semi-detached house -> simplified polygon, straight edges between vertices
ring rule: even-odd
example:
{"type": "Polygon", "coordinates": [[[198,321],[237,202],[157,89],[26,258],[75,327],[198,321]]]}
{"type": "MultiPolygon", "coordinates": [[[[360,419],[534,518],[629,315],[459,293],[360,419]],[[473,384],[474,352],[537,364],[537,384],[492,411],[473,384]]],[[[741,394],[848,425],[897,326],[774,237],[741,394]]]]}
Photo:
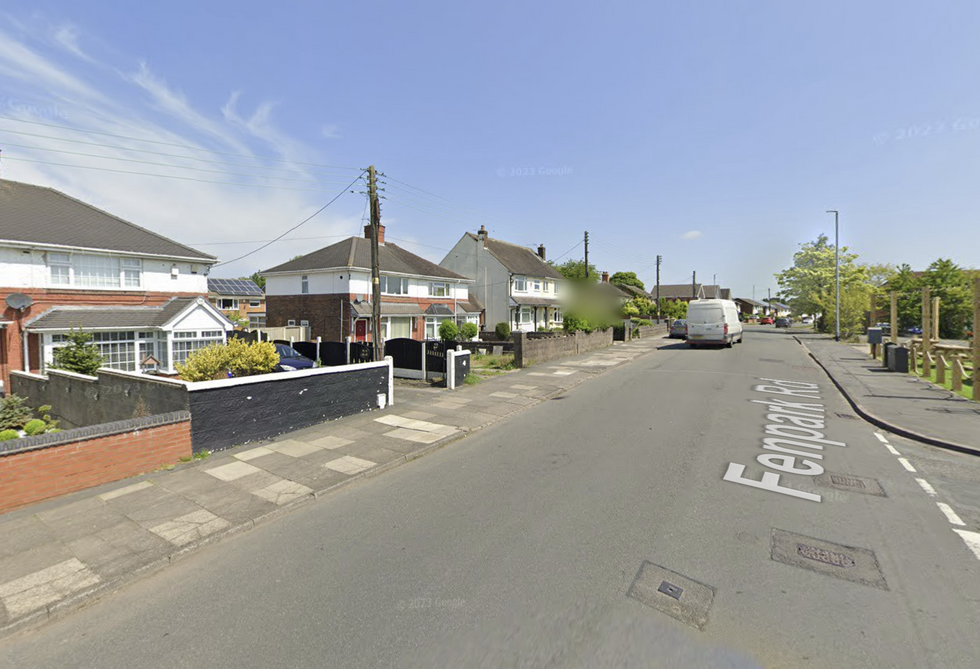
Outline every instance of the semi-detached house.
{"type": "Polygon", "coordinates": [[[117,370],[175,372],[174,364],[185,359],[190,352],[213,342],[224,341],[233,324],[206,300],[208,271],[218,259],[157,234],[51,188],[0,179],[0,296],[4,299],[0,321],[0,376],[6,389],[11,370],[42,372],[51,364],[53,350],[64,343],[66,334],[77,327],[91,333],[108,366],[117,370]]]}
{"type": "MultiPolygon", "coordinates": [[[[371,226],[367,225],[364,238],[353,237],[263,271],[266,281],[266,322],[269,327],[307,326],[312,336],[328,341],[343,341],[348,337],[361,342],[372,341],[371,226]]],[[[480,325],[482,306],[469,292],[471,280],[384,240],[384,226],[379,226],[379,264],[381,295],[381,340],[408,338],[419,340],[438,338],[438,328],[444,320],[453,320],[458,324],[470,322],[480,325]]]]}
{"type": "Polygon", "coordinates": [[[544,245],[538,247],[537,253],[526,247],[491,238],[483,225],[477,233],[466,233],[440,263],[444,267],[473,279],[476,284],[470,289],[484,305],[486,326],[491,329],[499,322],[507,322],[514,331],[532,331],[561,327],[563,320],[560,300],[565,278],[547,262],[544,245]]]}

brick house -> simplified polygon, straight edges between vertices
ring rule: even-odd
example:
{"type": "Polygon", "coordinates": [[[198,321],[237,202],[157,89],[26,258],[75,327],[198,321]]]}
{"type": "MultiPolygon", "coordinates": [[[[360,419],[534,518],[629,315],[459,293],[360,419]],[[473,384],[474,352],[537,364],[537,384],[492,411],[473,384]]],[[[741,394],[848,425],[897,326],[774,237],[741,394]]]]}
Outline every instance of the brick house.
{"type": "Polygon", "coordinates": [[[472,278],[475,282],[472,292],[480,299],[485,307],[485,322],[490,329],[498,322],[508,322],[514,331],[534,331],[538,329],[560,327],[563,319],[559,294],[566,279],[545,261],[545,246],[539,246],[537,253],[526,247],[491,238],[482,225],[477,234],[466,233],[440,263],[442,267],[472,278]]]}
{"type": "MultiPolygon", "coordinates": [[[[268,327],[307,326],[312,337],[320,336],[326,341],[344,341],[349,335],[355,341],[372,341],[371,226],[365,226],[365,237],[352,237],[261,272],[266,278],[266,321],[268,327]]],[[[437,339],[439,325],[445,320],[480,323],[483,306],[470,294],[469,287],[474,281],[384,241],[384,226],[379,227],[379,264],[381,287],[381,341],[394,338],[437,339]]]]}
{"type": "Polygon", "coordinates": [[[266,325],[266,311],[265,296],[263,290],[250,279],[232,279],[214,278],[208,277],[207,284],[209,301],[227,316],[248,320],[248,328],[260,328],[266,325]]]}
{"type": "Polygon", "coordinates": [[[0,179],[0,289],[5,300],[0,318],[0,379],[7,388],[11,369],[42,373],[52,359],[52,353],[72,328],[80,327],[92,333],[108,367],[131,371],[146,371],[152,368],[168,372],[191,351],[213,341],[223,341],[233,325],[206,301],[206,274],[217,259],[136,225],[54,189],[0,179]]]}

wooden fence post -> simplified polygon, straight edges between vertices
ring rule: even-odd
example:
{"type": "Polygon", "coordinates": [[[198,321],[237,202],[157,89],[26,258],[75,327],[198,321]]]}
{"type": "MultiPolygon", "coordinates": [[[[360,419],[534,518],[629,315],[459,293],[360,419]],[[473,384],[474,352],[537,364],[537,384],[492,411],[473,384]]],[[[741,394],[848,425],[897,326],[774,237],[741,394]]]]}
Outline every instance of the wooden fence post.
{"type": "Polygon", "coordinates": [[[930,355],[931,343],[931,310],[930,287],[922,287],[922,347],[923,353],[922,376],[931,377],[931,359],[930,355]]]}
{"type": "Polygon", "coordinates": [[[964,373],[964,369],[961,357],[957,356],[952,359],[952,375],[951,384],[952,390],[958,392],[962,390],[962,384],[964,373]]]}

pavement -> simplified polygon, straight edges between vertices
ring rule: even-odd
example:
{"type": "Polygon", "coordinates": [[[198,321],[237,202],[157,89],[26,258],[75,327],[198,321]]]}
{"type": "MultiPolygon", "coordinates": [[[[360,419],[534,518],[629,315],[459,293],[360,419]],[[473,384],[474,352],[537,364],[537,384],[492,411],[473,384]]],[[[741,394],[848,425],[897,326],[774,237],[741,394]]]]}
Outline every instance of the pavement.
{"type": "MultiPolygon", "coordinates": [[[[91,489],[0,515],[0,637],[65,615],[210,544],[245,531],[349,485],[414,460],[545,401],[558,398],[589,379],[653,353],[675,341],[660,337],[618,343],[610,348],[500,375],[453,391],[396,381],[394,403],[384,410],[368,412],[292,432],[275,439],[224,450],[197,460],[91,489]]],[[[907,375],[880,371],[880,364],[854,347],[822,335],[795,335],[862,417],[886,430],[938,446],[980,454],[980,409],[976,404],[907,375]]]]}

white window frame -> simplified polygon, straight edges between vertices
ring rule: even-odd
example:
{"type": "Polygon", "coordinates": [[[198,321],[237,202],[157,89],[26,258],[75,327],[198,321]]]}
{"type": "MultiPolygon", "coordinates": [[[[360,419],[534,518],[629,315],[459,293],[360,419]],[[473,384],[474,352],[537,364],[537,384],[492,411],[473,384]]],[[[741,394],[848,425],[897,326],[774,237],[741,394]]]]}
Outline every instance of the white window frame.
{"type": "Polygon", "coordinates": [[[429,285],[429,297],[450,297],[450,284],[446,282],[431,282],[429,285]]]}
{"type": "Polygon", "coordinates": [[[48,281],[50,286],[72,288],[121,290],[142,288],[143,268],[141,258],[106,255],[57,252],[46,252],[46,264],[48,268],[48,281]]]}
{"type": "Polygon", "coordinates": [[[173,357],[171,366],[185,362],[188,356],[193,352],[214,343],[221,343],[225,341],[225,330],[210,330],[208,331],[176,331],[172,333],[172,343],[173,357]]]}
{"type": "Polygon", "coordinates": [[[534,323],[534,314],[533,307],[527,306],[521,306],[517,308],[516,315],[516,322],[520,325],[528,325],[534,323]]]}
{"type": "Polygon", "coordinates": [[[249,321],[249,328],[252,329],[257,328],[261,328],[266,326],[266,313],[261,313],[257,314],[253,313],[248,315],[249,321]]]}
{"type": "Polygon", "coordinates": [[[309,294],[309,275],[301,275],[301,294],[309,294]]]}
{"type": "Polygon", "coordinates": [[[527,293],[527,280],[525,276],[519,276],[515,275],[513,279],[513,291],[516,293],[527,293]]]}
{"type": "Polygon", "coordinates": [[[260,299],[253,298],[249,298],[249,306],[252,307],[261,307],[262,303],[260,299]]]}
{"type": "Polygon", "coordinates": [[[384,295],[408,295],[408,279],[404,277],[397,277],[385,275],[381,275],[380,278],[381,293],[384,295]]]}
{"type": "Polygon", "coordinates": [[[541,280],[536,278],[531,280],[531,288],[533,292],[541,293],[541,280]]]}
{"type": "Polygon", "coordinates": [[[231,311],[239,309],[240,303],[237,298],[218,298],[217,300],[218,304],[216,305],[220,310],[225,311],[231,311]],[[230,302],[231,306],[226,305],[226,302],[230,302]]]}

